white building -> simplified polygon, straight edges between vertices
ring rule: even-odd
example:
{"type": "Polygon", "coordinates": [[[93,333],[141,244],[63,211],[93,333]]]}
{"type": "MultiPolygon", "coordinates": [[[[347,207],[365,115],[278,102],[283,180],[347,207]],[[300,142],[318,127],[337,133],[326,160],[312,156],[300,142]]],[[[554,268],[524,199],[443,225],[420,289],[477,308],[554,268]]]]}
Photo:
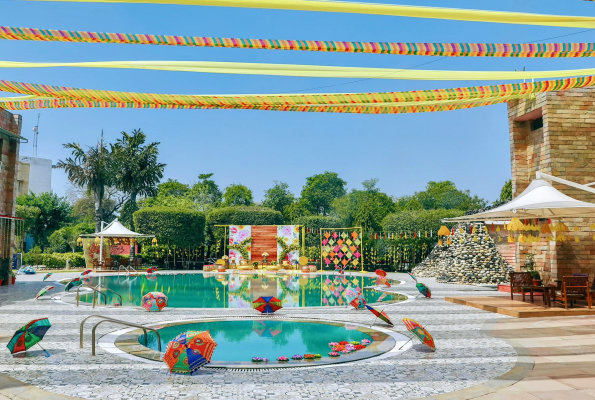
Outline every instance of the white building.
{"type": "Polygon", "coordinates": [[[17,178],[17,196],[30,193],[31,192],[38,194],[45,192],[51,192],[52,165],[52,161],[49,159],[38,158],[26,156],[20,156],[19,158],[17,178]]]}

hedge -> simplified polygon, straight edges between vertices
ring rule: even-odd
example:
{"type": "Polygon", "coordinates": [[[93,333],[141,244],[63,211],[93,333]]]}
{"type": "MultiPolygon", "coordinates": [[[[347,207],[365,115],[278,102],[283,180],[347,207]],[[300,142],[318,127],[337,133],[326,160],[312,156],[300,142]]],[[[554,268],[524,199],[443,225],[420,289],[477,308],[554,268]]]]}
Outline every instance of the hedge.
{"type": "Polygon", "coordinates": [[[166,207],[149,207],[137,211],[133,214],[134,224],[136,229],[139,233],[155,235],[159,244],[189,248],[193,248],[204,244],[205,214],[194,210],[166,207]]]}
{"type": "Polygon", "coordinates": [[[207,219],[209,226],[218,225],[283,225],[284,223],[283,215],[278,211],[266,207],[254,206],[231,206],[212,210],[207,216],[207,219]]]}
{"type": "Polygon", "coordinates": [[[383,230],[387,232],[412,232],[416,231],[427,232],[434,232],[434,237],[442,225],[450,227],[456,224],[450,223],[443,223],[441,219],[461,216],[465,212],[458,210],[450,210],[440,209],[437,210],[404,211],[387,215],[382,222],[383,230]]]}
{"type": "MultiPolygon", "coordinates": [[[[341,218],[335,217],[325,216],[309,215],[311,216],[303,216],[296,219],[294,223],[297,225],[302,225],[306,227],[311,229],[311,232],[315,232],[319,229],[324,228],[340,228],[345,227],[343,222],[341,218]]],[[[318,247],[320,252],[320,236],[316,234],[310,233],[312,234],[306,234],[306,246],[311,247],[318,247]]],[[[320,254],[316,257],[319,258],[320,254]]]]}
{"type": "Polygon", "coordinates": [[[70,264],[71,268],[82,268],[86,266],[84,256],[82,252],[78,253],[50,253],[52,254],[34,253],[31,252],[23,254],[23,265],[43,265],[48,268],[53,269],[58,269],[65,268],[67,260],[70,260],[70,264]]]}

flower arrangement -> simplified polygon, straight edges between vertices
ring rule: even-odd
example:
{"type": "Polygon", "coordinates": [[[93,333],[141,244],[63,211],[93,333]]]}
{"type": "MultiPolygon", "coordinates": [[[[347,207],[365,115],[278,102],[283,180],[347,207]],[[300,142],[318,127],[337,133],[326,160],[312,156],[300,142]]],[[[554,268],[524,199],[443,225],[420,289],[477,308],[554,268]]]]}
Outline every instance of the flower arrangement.
{"type": "Polygon", "coordinates": [[[356,350],[354,346],[349,344],[347,345],[345,345],[345,350],[348,350],[346,351],[352,352],[356,350]]]}
{"type": "Polygon", "coordinates": [[[265,252],[263,254],[262,252],[262,257],[267,258],[269,255],[269,253],[265,252]]]}
{"type": "Polygon", "coordinates": [[[336,352],[332,351],[334,352],[330,352],[327,354],[331,357],[338,357],[341,355],[337,352],[336,352]]]}
{"type": "Polygon", "coordinates": [[[296,360],[301,360],[304,358],[302,357],[304,356],[297,354],[291,357],[293,358],[291,359],[296,360]]]}
{"type": "Polygon", "coordinates": [[[334,352],[346,350],[345,346],[343,345],[337,345],[332,348],[332,351],[336,351],[334,352]]]}
{"type": "Polygon", "coordinates": [[[368,346],[363,345],[359,344],[361,345],[356,345],[354,346],[355,350],[361,350],[366,348],[368,346]]]}
{"type": "Polygon", "coordinates": [[[372,343],[371,342],[371,341],[367,339],[363,339],[361,342],[362,345],[366,345],[366,346],[372,343]]]}
{"type": "Polygon", "coordinates": [[[264,362],[268,362],[268,358],[254,357],[252,357],[252,362],[259,363],[264,362]]]}
{"type": "Polygon", "coordinates": [[[347,350],[341,350],[340,353],[344,354],[348,354],[351,352],[347,350]]]}
{"type": "Polygon", "coordinates": [[[351,341],[350,344],[356,346],[354,345],[358,345],[361,343],[357,341],[351,341]]]}
{"type": "Polygon", "coordinates": [[[321,354],[315,354],[315,358],[318,359],[322,358],[321,354]]]}
{"type": "Polygon", "coordinates": [[[277,361],[280,362],[287,362],[289,361],[288,357],[282,356],[281,356],[277,358],[277,361]]]}
{"type": "Polygon", "coordinates": [[[304,359],[309,360],[313,360],[317,357],[313,354],[305,354],[303,357],[304,359]]]}
{"type": "Polygon", "coordinates": [[[346,341],[342,341],[338,343],[341,345],[346,345],[350,343],[346,341]]]}
{"type": "Polygon", "coordinates": [[[339,345],[339,343],[337,342],[330,342],[329,345],[330,347],[334,347],[339,345]]]}
{"type": "Polygon", "coordinates": [[[222,260],[227,260],[230,258],[226,255],[224,255],[223,257],[222,255],[222,260]]]}

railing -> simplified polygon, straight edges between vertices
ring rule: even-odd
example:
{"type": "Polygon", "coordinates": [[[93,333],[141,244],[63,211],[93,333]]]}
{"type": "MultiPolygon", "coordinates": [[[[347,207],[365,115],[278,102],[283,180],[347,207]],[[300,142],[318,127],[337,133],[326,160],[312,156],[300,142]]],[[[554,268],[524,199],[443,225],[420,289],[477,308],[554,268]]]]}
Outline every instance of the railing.
{"type": "Polygon", "coordinates": [[[103,294],[104,296],[104,303],[106,306],[107,302],[107,298],[106,294],[100,291],[95,287],[93,287],[85,285],[81,285],[77,287],[77,294],[76,296],[77,306],[79,306],[80,294],[80,289],[83,288],[91,289],[94,293],[93,308],[95,305],[95,293],[103,294]]]}
{"type": "Polygon", "coordinates": [[[145,347],[148,344],[147,339],[147,330],[151,331],[155,333],[157,337],[158,351],[161,352],[161,341],[159,332],[156,329],[137,324],[132,323],[119,320],[109,317],[98,315],[92,315],[87,317],[81,322],[80,327],[80,348],[83,348],[83,331],[85,322],[89,319],[95,317],[103,319],[98,322],[93,326],[92,333],[92,356],[95,356],[96,342],[96,329],[100,324],[104,322],[108,322],[141,329],[144,331],[144,335],[145,347]]]}
{"type": "Polygon", "coordinates": [[[127,271],[125,272],[128,274],[138,274],[137,270],[133,267],[131,266],[119,265],[118,268],[118,275],[119,275],[121,270],[127,271]]]}
{"type": "Polygon", "coordinates": [[[106,286],[102,284],[98,284],[94,289],[93,300],[93,308],[95,307],[96,303],[96,293],[100,293],[107,297],[100,289],[103,289],[113,293],[117,296],[118,296],[120,300],[119,304],[121,307],[122,303],[122,296],[118,293],[106,286]]]}

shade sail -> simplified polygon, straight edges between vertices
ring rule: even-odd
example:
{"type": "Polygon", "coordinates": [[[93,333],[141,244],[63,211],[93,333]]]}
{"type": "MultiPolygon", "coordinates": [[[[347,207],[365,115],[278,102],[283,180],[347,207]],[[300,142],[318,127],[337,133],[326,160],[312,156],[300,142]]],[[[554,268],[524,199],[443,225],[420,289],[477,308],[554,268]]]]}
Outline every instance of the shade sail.
{"type": "Polygon", "coordinates": [[[93,237],[97,236],[102,237],[152,237],[155,235],[146,235],[134,232],[130,230],[125,227],[116,219],[105,228],[105,229],[98,233],[85,235],[79,235],[85,237],[93,237]]]}
{"type": "Polygon", "coordinates": [[[494,209],[476,214],[453,218],[445,219],[445,221],[452,222],[498,220],[516,218],[541,218],[556,219],[566,217],[595,217],[595,204],[577,200],[562,193],[556,189],[549,183],[540,179],[536,179],[518,196],[509,202],[494,209]]]}

